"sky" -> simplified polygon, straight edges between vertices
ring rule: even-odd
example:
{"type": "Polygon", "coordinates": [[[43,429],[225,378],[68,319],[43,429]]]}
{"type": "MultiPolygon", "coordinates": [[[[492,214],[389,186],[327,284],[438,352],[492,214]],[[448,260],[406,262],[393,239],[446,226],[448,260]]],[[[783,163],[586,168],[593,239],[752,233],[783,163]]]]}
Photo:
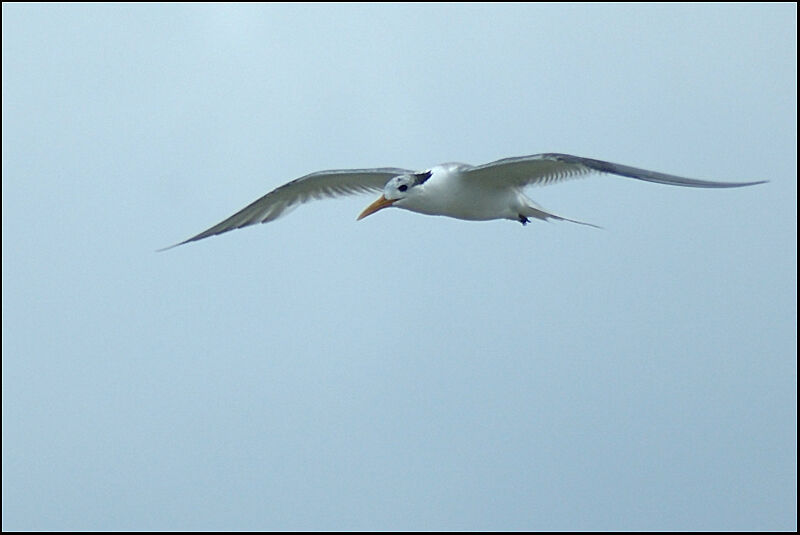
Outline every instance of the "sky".
{"type": "Polygon", "coordinates": [[[797,530],[797,10],[795,5],[8,5],[2,9],[2,528],[14,530],[797,530]],[[529,191],[532,198],[557,214],[602,226],[601,230],[565,222],[468,222],[389,209],[355,222],[374,194],[306,204],[282,219],[157,253],[162,248],[201,232],[286,181],[322,169],[377,167],[427,168],[442,162],[479,163],[540,152],[565,152],[699,179],[770,182],[733,191],[677,188],[599,174],[529,191]]]}

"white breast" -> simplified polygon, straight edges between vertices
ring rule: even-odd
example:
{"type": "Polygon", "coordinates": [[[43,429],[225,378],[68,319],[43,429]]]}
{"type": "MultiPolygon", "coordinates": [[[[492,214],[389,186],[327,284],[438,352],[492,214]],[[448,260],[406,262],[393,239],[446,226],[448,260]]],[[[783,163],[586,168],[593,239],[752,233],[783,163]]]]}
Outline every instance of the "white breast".
{"type": "Polygon", "coordinates": [[[520,192],[516,188],[496,187],[485,181],[472,180],[464,176],[460,171],[468,166],[456,163],[437,165],[431,169],[432,175],[421,187],[419,194],[399,202],[394,206],[416,212],[431,215],[439,215],[468,220],[517,219],[520,192]]]}

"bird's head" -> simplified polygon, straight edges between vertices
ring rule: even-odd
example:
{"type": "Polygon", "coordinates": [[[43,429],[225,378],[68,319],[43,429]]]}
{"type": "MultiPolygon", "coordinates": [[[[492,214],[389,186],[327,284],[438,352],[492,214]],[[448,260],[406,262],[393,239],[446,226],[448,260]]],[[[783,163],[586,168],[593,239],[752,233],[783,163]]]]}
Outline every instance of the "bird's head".
{"type": "Polygon", "coordinates": [[[431,170],[418,173],[399,175],[389,180],[384,187],[382,195],[374,202],[364,209],[357,219],[359,220],[380,210],[395,205],[402,207],[407,200],[421,194],[423,188],[421,187],[432,175],[431,170]]]}

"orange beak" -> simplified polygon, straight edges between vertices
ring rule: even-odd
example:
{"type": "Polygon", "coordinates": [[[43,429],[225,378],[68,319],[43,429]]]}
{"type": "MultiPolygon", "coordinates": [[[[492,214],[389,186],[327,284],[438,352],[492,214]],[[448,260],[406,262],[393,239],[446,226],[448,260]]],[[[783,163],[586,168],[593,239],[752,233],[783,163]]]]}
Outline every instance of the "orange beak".
{"type": "Polygon", "coordinates": [[[357,218],[358,221],[384,208],[391,206],[396,200],[390,200],[385,198],[382,194],[377,200],[364,209],[361,213],[357,218]]]}

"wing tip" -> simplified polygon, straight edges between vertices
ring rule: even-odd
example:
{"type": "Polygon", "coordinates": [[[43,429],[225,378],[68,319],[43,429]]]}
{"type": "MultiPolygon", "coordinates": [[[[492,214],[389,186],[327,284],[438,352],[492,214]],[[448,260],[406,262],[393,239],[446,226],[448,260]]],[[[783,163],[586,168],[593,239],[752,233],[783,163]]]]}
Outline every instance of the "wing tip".
{"type": "Polygon", "coordinates": [[[165,247],[158,249],[155,250],[156,253],[159,253],[167,251],[185,244],[193,240],[188,240],[181,242],[165,247]]]}

